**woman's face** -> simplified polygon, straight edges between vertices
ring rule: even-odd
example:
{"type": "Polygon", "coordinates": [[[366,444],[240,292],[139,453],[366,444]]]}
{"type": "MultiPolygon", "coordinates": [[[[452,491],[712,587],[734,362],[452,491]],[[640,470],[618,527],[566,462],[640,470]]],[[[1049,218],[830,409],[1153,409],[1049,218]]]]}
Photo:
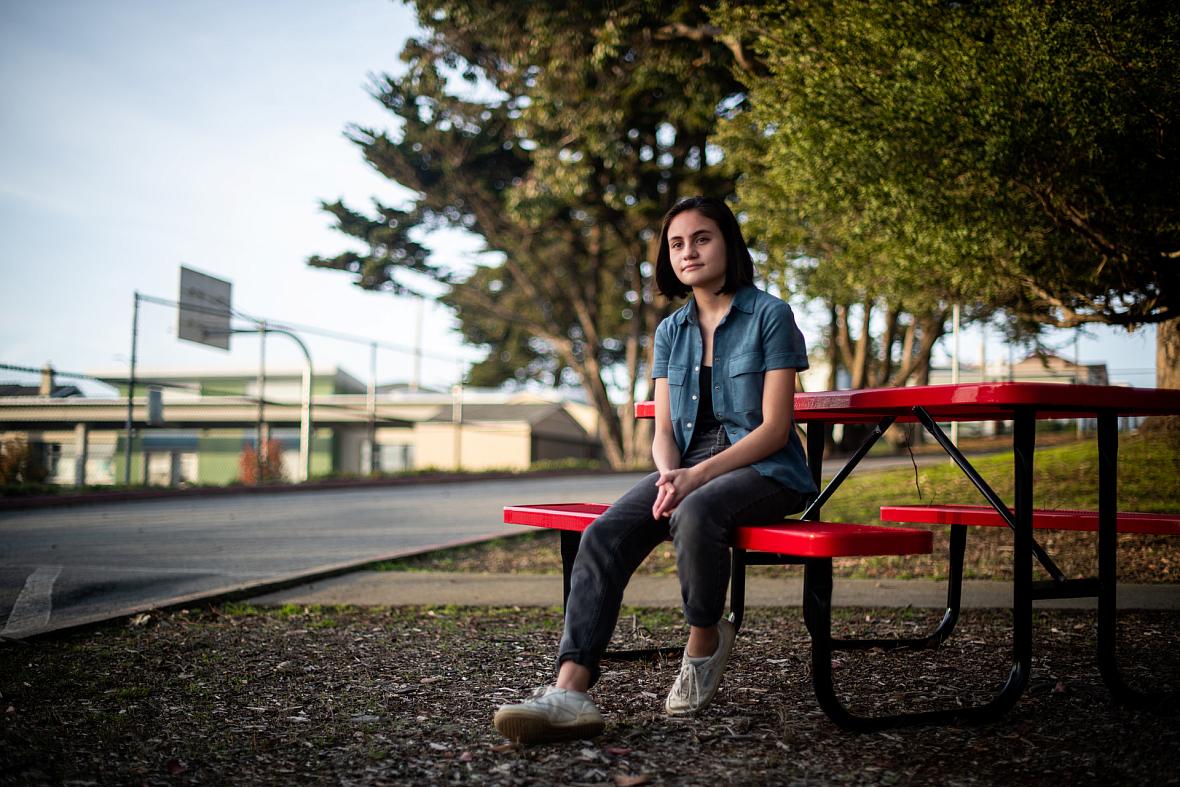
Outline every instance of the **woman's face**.
{"type": "Polygon", "coordinates": [[[727,263],[725,243],[717,223],[695,210],[687,210],[675,216],[669,224],[667,236],[671,264],[676,275],[683,284],[695,289],[702,288],[711,293],[719,291],[725,283],[727,263]]]}

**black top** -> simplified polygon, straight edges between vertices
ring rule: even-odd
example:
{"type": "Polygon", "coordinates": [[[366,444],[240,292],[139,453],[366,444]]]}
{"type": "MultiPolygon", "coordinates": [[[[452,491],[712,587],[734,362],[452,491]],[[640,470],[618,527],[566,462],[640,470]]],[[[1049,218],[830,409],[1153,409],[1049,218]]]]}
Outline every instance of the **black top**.
{"type": "Polygon", "coordinates": [[[697,421],[694,434],[703,434],[706,430],[712,431],[721,426],[714,413],[712,397],[713,384],[712,379],[712,366],[702,366],[699,377],[700,392],[698,402],[697,421]]]}

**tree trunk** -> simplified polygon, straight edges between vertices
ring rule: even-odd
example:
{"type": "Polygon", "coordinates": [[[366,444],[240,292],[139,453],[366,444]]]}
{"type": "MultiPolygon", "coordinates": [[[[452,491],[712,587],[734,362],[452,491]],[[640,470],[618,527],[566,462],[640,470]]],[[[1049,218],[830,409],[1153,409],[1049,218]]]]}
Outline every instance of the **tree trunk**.
{"type": "Polygon", "coordinates": [[[893,372],[892,348],[897,339],[901,309],[897,304],[886,304],[885,327],[880,344],[878,364],[875,372],[872,376],[872,387],[879,387],[886,386],[893,372]]]}
{"type": "Polygon", "coordinates": [[[570,345],[560,346],[560,351],[569,366],[579,374],[583,389],[599,416],[599,437],[602,443],[606,460],[611,469],[621,470],[627,467],[624,451],[622,428],[618,410],[610,400],[607,388],[603,381],[601,368],[596,357],[591,353],[580,359],[575,356],[570,345]]]}
{"type": "MultiPolygon", "coordinates": [[[[828,346],[829,366],[826,390],[833,391],[837,389],[838,383],[838,373],[840,361],[839,340],[839,315],[835,303],[830,303],[829,308],[829,323],[828,346]]],[[[836,448],[834,437],[834,425],[830,423],[823,423],[822,427],[824,431],[825,454],[830,455],[836,448]]],[[[820,424],[813,423],[808,425],[808,429],[820,427],[820,424]]]]}
{"type": "MultiPolygon", "coordinates": [[[[1157,324],[1156,347],[1156,388],[1180,389],[1180,317],[1157,324]]],[[[1167,416],[1153,416],[1145,419],[1140,426],[1141,431],[1161,435],[1167,435],[1176,446],[1180,448],[1180,414],[1167,416]]]]}
{"type": "Polygon", "coordinates": [[[829,325],[828,346],[829,366],[827,384],[827,390],[836,390],[838,383],[838,371],[840,363],[839,338],[839,316],[836,305],[830,304],[829,309],[829,325]]]}
{"type": "Polygon", "coordinates": [[[871,341],[870,332],[870,323],[873,305],[871,300],[866,300],[863,305],[860,329],[853,360],[851,389],[858,390],[869,386],[869,368],[871,360],[871,355],[869,351],[871,341]]]}
{"type": "Polygon", "coordinates": [[[1165,388],[1180,389],[1180,317],[1157,324],[1156,347],[1156,387],[1165,388]]]}
{"type": "Polygon", "coordinates": [[[931,355],[934,345],[945,332],[945,324],[948,317],[947,309],[934,314],[926,315],[919,320],[919,327],[921,336],[919,350],[915,359],[916,385],[929,385],[931,355]]]}

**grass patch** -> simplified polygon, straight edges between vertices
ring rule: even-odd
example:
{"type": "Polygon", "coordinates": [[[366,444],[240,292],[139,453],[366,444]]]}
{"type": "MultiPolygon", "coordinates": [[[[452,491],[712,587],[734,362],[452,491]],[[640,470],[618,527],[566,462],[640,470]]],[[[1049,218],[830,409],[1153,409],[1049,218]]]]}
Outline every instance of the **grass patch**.
{"type": "MultiPolygon", "coordinates": [[[[966,503],[983,504],[983,499],[960,470],[948,460],[946,464],[922,467],[915,473],[913,469],[860,472],[849,477],[824,508],[823,518],[828,521],[869,523],[878,520],[881,505],[966,503]]],[[[1180,448],[1173,438],[1148,434],[1124,436],[1120,442],[1119,467],[1119,507],[1124,510],[1157,513],[1180,513],[1180,448]]],[[[1034,507],[1096,509],[1098,502],[1098,466],[1096,441],[1085,440],[1038,450],[1034,458],[1034,507]]],[[[1013,454],[1009,451],[972,458],[972,464],[1004,500],[1011,501],[1013,497],[1013,454]]]]}

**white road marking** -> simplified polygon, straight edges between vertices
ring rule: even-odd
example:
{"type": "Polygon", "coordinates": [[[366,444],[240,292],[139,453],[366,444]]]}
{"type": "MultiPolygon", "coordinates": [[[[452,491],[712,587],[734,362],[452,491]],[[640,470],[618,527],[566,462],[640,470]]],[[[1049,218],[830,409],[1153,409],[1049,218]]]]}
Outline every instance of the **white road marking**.
{"type": "Polygon", "coordinates": [[[35,632],[48,624],[52,608],[52,592],[53,586],[62,569],[62,565],[38,566],[29,576],[21,592],[15,602],[3,630],[0,630],[0,637],[18,638],[35,632]]]}

